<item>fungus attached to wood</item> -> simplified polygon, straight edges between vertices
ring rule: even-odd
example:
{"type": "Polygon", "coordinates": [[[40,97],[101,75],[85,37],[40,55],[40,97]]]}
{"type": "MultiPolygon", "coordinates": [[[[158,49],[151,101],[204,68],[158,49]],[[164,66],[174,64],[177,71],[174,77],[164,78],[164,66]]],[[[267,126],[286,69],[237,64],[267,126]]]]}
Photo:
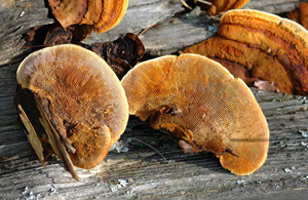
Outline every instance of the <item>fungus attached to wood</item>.
{"type": "Polygon", "coordinates": [[[106,62],[93,52],[75,45],[60,45],[49,47],[33,53],[26,58],[20,65],[17,71],[17,76],[18,88],[16,98],[17,107],[20,118],[25,128],[30,142],[37,154],[42,164],[50,152],[50,145],[52,150],[64,163],[66,167],[76,179],[77,177],[74,171],[73,165],[87,169],[94,167],[103,161],[107,154],[110,147],[116,143],[125,129],[128,119],[128,105],[124,91],[119,80],[106,62]]]}
{"type": "Polygon", "coordinates": [[[227,12],[221,19],[218,35],[198,44],[187,48],[182,52],[187,53],[196,53],[207,56],[216,60],[228,68],[231,72],[241,70],[246,74],[244,78],[248,84],[255,78],[268,81],[273,81],[278,87],[279,91],[284,92],[302,95],[308,95],[308,51],[307,47],[308,43],[308,32],[301,26],[287,19],[283,19],[275,15],[259,11],[251,10],[233,10],[227,12]],[[234,65],[237,65],[234,71],[234,65]]]}
{"type": "Polygon", "coordinates": [[[249,2],[251,0],[193,0],[191,4],[200,6],[203,10],[206,10],[209,14],[214,15],[220,14],[224,12],[232,9],[236,9],[241,8],[249,2]]]}
{"type": "Polygon", "coordinates": [[[51,9],[53,14],[59,23],[65,28],[75,24],[84,24],[93,26],[94,31],[101,33],[106,31],[110,29],[119,24],[119,23],[124,16],[128,5],[128,0],[89,0],[91,1],[83,0],[79,1],[73,0],[65,0],[61,1],[55,0],[48,0],[51,9]]]}
{"type": "Polygon", "coordinates": [[[220,159],[222,166],[237,175],[244,175],[251,174],[262,166],[266,159],[269,143],[269,132],[266,120],[261,109],[250,90],[241,79],[234,79],[232,75],[223,67],[218,63],[203,56],[195,54],[183,54],[178,57],[174,56],[166,56],[144,62],[137,65],[125,75],[121,82],[125,90],[129,106],[129,113],[137,116],[142,120],[150,119],[151,126],[156,129],[165,129],[171,132],[177,137],[181,139],[180,143],[186,152],[191,151],[187,144],[191,145],[192,152],[211,151],[220,159]]]}
{"type": "Polygon", "coordinates": [[[298,9],[292,11],[288,13],[287,12],[287,17],[292,20],[300,24],[307,29],[308,29],[308,4],[307,2],[305,3],[300,3],[298,9]]]}
{"type": "Polygon", "coordinates": [[[232,9],[236,9],[241,8],[249,2],[251,0],[213,0],[213,5],[209,8],[208,12],[213,15],[215,15],[232,9]]]}

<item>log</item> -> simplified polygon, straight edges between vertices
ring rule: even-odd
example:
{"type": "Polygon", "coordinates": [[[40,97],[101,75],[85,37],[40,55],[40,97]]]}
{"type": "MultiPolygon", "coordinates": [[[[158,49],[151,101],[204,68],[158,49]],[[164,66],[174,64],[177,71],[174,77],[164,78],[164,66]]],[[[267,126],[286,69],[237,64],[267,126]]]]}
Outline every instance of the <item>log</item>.
{"type": "MultiPolygon", "coordinates": [[[[157,25],[140,37],[144,43],[147,53],[153,56],[157,56],[174,53],[186,47],[200,42],[214,35],[218,30],[219,16],[213,17],[207,15],[201,14],[198,8],[190,13],[167,18],[166,20],[162,19],[157,25]]],[[[272,1],[262,0],[252,0],[244,7],[248,9],[254,9],[277,14],[288,12],[295,9],[301,1],[295,0],[291,1],[285,0],[276,0],[272,1]]],[[[107,32],[102,34],[93,34],[83,42],[90,45],[90,44],[95,42],[113,40],[107,32]]],[[[121,25],[112,30],[113,35],[118,37],[121,32],[121,25]]],[[[136,34],[140,32],[140,29],[131,29],[136,34]]],[[[155,24],[157,21],[148,24],[155,24]]],[[[136,13],[127,13],[131,15],[136,13]]],[[[148,16],[145,16],[148,22],[148,16]]],[[[122,26],[126,26],[125,22],[122,26]]],[[[149,10],[153,9],[151,6],[149,10]]],[[[136,18],[135,15],[132,19],[136,18]]]]}
{"type": "Polygon", "coordinates": [[[183,11],[184,9],[179,1],[169,0],[148,0],[144,1],[134,0],[129,1],[129,6],[125,16],[118,26],[102,34],[92,33],[87,39],[82,42],[86,44],[91,44],[95,42],[110,41],[117,39],[120,35],[129,32],[138,34],[142,29],[145,29],[161,21],[163,21],[167,18],[172,16],[176,13],[183,11]]]}
{"type": "MultiPolygon", "coordinates": [[[[40,164],[25,135],[18,125],[15,107],[13,103],[16,86],[15,74],[20,61],[32,50],[23,48],[24,41],[21,35],[32,27],[54,23],[53,19],[48,17],[48,11],[43,1],[30,0],[28,1],[16,0],[13,8],[0,9],[0,80],[0,199],[137,199],[268,199],[305,199],[308,194],[308,127],[307,123],[308,113],[308,97],[261,91],[251,88],[261,106],[269,124],[270,132],[270,147],[267,160],[264,166],[252,175],[239,177],[231,174],[220,166],[218,159],[212,154],[205,152],[192,155],[183,153],[175,140],[156,130],[151,129],[148,122],[142,122],[136,118],[131,117],[127,128],[115,150],[110,152],[105,161],[94,169],[88,170],[76,169],[81,179],[79,182],[73,179],[56,157],[51,157],[45,167],[40,164]],[[143,144],[140,140],[153,145],[164,156],[165,160],[150,148],[143,144]]],[[[154,56],[176,52],[182,48],[198,42],[211,36],[217,31],[219,18],[205,15],[201,13],[197,9],[189,13],[177,13],[184,10],[178,0],[131,0],[129,6],[128,13],[122,23],[110,32],[99,35],[93,33],[85,42],[90,44],[94,42],[112,40],[122,34],[128,32],[138,33],[154,24],[158,24],[140,35],[146,47],[148,53],[154,56]],[[136,20],[140,14],[142,12],[142,20],[136,20]]],[[[301,0],[252,0],[246,7],[278,13],[286,12],[294,9],[301,0]]]]}
{"type": "MultiPolygon", "coordinates": [[[[168,53],[172,53],[182,48],[184,43],[187,46],[197,43],[213,35],[218,23],[217,19],[207,16],[181,15],[174,17],[175,13],[179,13],[184,10],[179,0],[148,0],[144,1],[134,0],[130,0],[128,10],[122,22],[115,28],[105,33],[101,34],[92,33],[87,39],[83,41],[86,44],[91,44],[97,42],[111,41],[128,32],[139,33],[144,29],[156,24],[160,24],[147,32],[142,39],[145,44],[147,52],[155,56],[168,53]]],[[[29,0],[29,1],[16,0],[14,8],[10,8],[0,11],[0,21],[1,25],[0,32],[0,65],[15,62],[21,59],[26,54],[30,52],[31,48],[23,48],[25,43],[22,35],[32,27],[46,25],[54,23],[54,20],[48,16],[48,10],[45,5],[44,1],[29,0]]],[[[276,13],[281,13],[293,10],[302,0],[277,0],[273,1],[261,0],[253,0],[245,7],[276,13]]]]}
{"type": "Polygon", "coordinates": [[[247,4],[243,7],[245,8],[261,10],[263,11],[277,14],[284,13],[288,12],[297,8],[299,3],[302,2],[307,2],[304,0],[299,0],[301,1],[295,0],[273,0],[269,1],[265,0],[258,0],[254,1],[252,0],[247,4]]]}
{"type": "Polygon", "coordinates": [[[308,193],[308,140],[307,135],[308,101],[307,97],[261,91],[252,89],[267,119],[270,130],[270,147],[267,160],[264,166],[252,175],[239,177],[231,174],[220,166],[218,159],[211,153],[184,154],[173,139],[159,140],[164,134],[150,128],[148,122],[142,122],[132,116],[125,133],[120,140],[126,151],[121,153],[110,152],[105,161],[94,169],[88,170],[76,169],[81,179],[79,183],[71,177],[57,158],[51,157],[45,167],[41,166],[34,152],[29,145],[24,133],[19,127],[16,120],[16,113],[13,102],[16,84],[15,74],[18,63],[0,68],[0,164],[0,199],[32,199],[36,198],[51,199],[164,199],[184,198],[189,199],[258,199],[262,198],[269,199],[303,199],[308,193]],[[137,139],[150,143],[154,142],[158,144],[157,149],[167,159],[164,160],[154,151],[136,140],[137,139]]]}
{"type": "MultiPolygon", "coordinates": [[[[27,1],[15,0],[15,6],[0,11],[0,22],[1,26],[0,31],[0,66],[10,62],[14,62],[16,60],[20,60],[19,56],[24,53],[28,52],[32,49],[28,49],[22,48],[25,42],[22,35],[31,28],[36,26],[40,26],[49,24],[54,23],[53,19],[47,17],[48,14],[48,10],[45,5],[44,1],[40,1],[32,0],[27,1]]],[[[0,4],[4,4],[4,2],[0,4]]]]}

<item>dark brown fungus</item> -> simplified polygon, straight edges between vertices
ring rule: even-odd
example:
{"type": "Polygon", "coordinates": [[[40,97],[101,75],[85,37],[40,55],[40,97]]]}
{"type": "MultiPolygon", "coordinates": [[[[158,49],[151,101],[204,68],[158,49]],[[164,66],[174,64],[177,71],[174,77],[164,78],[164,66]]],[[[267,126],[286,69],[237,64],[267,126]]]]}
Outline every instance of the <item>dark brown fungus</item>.
{"type": "Polygon", "coordinates": [[[127,33],[126,35],[121,37],[116,40],[111,42],[99,43],[95,43],[91,45],[90,49],[95,52],[103,58],[107,62],[117,75],[121,79],[143,56],[145,52],[144,46],[141,40],[135,35],[131,33],[127,33]]]}

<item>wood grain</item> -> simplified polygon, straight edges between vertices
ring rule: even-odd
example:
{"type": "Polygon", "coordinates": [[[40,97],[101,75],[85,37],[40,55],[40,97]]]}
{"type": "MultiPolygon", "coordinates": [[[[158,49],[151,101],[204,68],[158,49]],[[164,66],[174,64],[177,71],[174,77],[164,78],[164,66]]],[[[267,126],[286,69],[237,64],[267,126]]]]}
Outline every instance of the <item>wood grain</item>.
{"type": "MultiPolygon", "coordinates": [[[[103,34],[92,33],[83,43],[90,44],[97,42],[111,41],[128,32],[139,33],[150,26],[157,25],[144,34],[142,38],[148,53],[154,56],[160,55],[168,53],[173,53],[185,46],[191,45],[201,41],[213,35],[217,29],[218,23],[218,18],[209,17],[204,15],[199,16],[198,11],[187,14],[180,14],[184,9],[179,0],[130,0],[128,9],[125,16],[119,25],[113,29],[103,34]]],[[[15,0],[15,7],[0,12],[0,65],[18,61],[32,49],[27,48],[23,48],[24,43],[23,34],[32,27],[46,25],[55,22],[48,14],[48,10],[43,1],[31,0],[27,1],[19,0],[15,0]]],[[[293,10],[302,0],[276,0],[272,1],[264,0],[250,0],[252,1],[244,7],[275,13],[281,13],[293,10]]]]}
{"type": "MultiPolygon", "coordinates": [[[[34,152],[29,145],[25,135],[17,123],[16,112],[13,102],[16,85],[15,74],[19,62],[31,49],[26,50],[21,47],[24,43],[21,35],[31,27],[45,24],[54,23],[53,19],[47,17],[48,11],[43,1],[29,0],[31,1],[16,0],[15,7],[8,11],[0,11],[0,66],[0,122],[0,199],[151,199],[305,199],[308,194],[308,138],[303,137],[300,131],[307,131],[308,105],[308,98],[304,97],[260,91],[252,89],[266,116],[270,129],[270,147],[267,161],[263,167],[252,175],[240,177],[231,174],[220,166],[219,161],[210,153],[201,153],[192,155],[184,154],[173,139],[163,139],[164,134],[151,129],[147,122],[142,122],[131,116],[128,127],[121,139],[129,151],[120,153],[110,152],[105,161],[97,167],[91,170],[76,169],[82,181],[75,181],[56,157],[50,158],[46,166],[41,166],[34,152]],[[157,149],[168,159],[164,161],[156,152],[134,140],[134,138],[150,143],[155,141],[157,149]],[[33,4],[33,8],[29,7],[28,3],[33,4]]],[[[218,18],[202,15],[196,10],[188,14],[174,14],[183,10],[179,2],[175,0],[131,0],[126,18],[113,32],[100,35],[91,35],[86,42],[105,41],[130,31],[136,33],[158,22],[158,25],[144,33],[141,37],[149,53],[155,56],[177,51],[184,47],[200,41],[214,34],[217,29],[218,18]],[[137,14],[143,17],[138,20],[137,14]]],[[[246,7],[280,13],[292,10],[301,0],[252,0],[246,7]]]]}
{"type": "Polygon", "coordinates": [[[151,129],[147,122],[141,122],[135,118],[131,117],[128,127],[121,140],[127,142],[128,152],[120,153],[111,152],[102,164],[91,170],[76,169],[82,181],[76,182],[55,157],[50,159],[45,167],[40,165],[25,136],[18,126],[13,101],[16,83],[15,78],[15,72],[18,65],[14,65],[0,68],[0,151],[0,196],[4,199],[29,198],[33,196],[48,199],[91,199],[95,198],[112,199],[207,199],[225,199],[238,197],[242,199],[257,199],[261,197],[275,199],[277,195],[283,198],[299,198],[308,193],[307,189],[308,183],[308,155],[307,146],[303,146],[308,142],[308,138],[304,138],[298,130],[308,130],[307,120],[308,116],[308,99],[304,97],[253,90],[267,118],[271,132],[270,141],[270,148],[267,161],[261,169],[252,175],[240,177],[231,174],[221,167],[217,159],[210,153],[201,153],[193,155],[184,154],[172,139],[157,142],[164,134],[151,129]],[[155,141],[160,145],[156,148],[167,158],[166,162],[152,150],[130,138],[137,138],[147,142],[155,141]]]}
{"type": "Polygon", "coordinates": [[[0,66],[13,61],[19,58],[15,58],[23,53],[31,49],[24,49],[23,46],[25,42],[22,36],[26,31],[33,27],[38,26],[54,23],[53,19],[47,17],[48,13],[48,10],[45,6],[44,1],[31,0],[27,1],[17,0],[14,7],[0,12],[0,25],[1,23],[0,32],[0,66]]]}

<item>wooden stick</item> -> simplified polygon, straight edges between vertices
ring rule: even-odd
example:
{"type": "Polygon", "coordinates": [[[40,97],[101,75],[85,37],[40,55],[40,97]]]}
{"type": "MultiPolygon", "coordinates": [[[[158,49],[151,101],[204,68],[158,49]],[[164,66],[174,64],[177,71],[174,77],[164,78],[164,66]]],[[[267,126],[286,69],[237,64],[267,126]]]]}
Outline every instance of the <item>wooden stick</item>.
{"type": "Polygon", "coordinates": [[[132,138],[132,140],[136,140],[135,141],[143,144],[155,151],[158,155],[162,157],[163,160],[167,160],[158,150],[151,145],[143,141],[136,138],[132,138]]]}
{"type": "Polygon", "coordinates": [[[204,0],[198,0],[196,1],[210,6],[214,5],[212,3],[204,0]]]}
{"type": "Polygon", "coordinates": [[[192,10],[192,8],[184,1],[186,0],[180,0],[184,7],[190,10],[192,10]]]}

